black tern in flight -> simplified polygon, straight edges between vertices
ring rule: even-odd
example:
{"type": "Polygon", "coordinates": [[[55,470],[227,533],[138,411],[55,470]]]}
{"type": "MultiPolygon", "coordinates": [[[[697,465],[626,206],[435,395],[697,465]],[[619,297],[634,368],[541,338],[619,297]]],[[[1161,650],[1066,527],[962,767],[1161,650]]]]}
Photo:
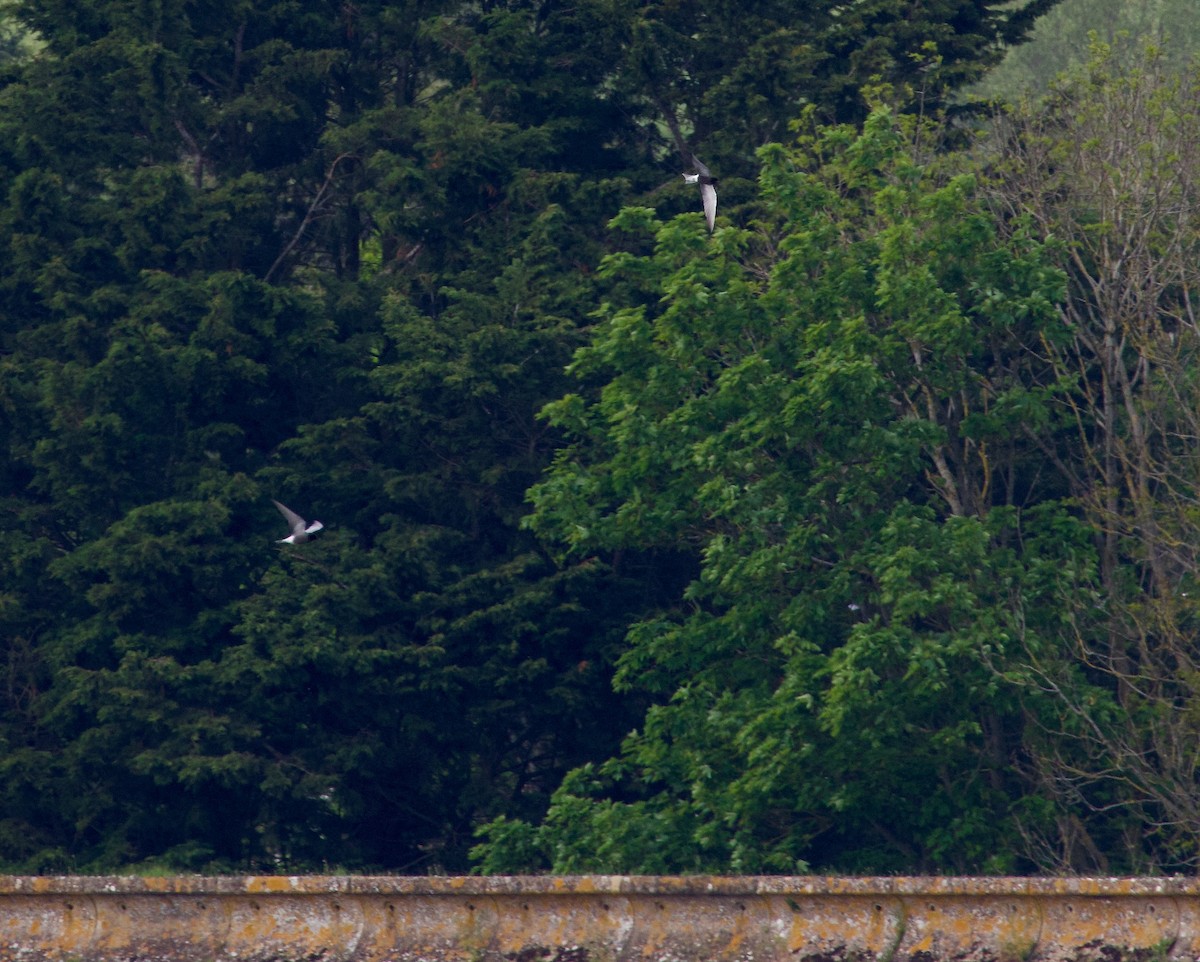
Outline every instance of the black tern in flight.
{"type": "Polygon", "coordinates": [[[716,209],[716,195],[715,186],[718,181],[712,177],[708,168],[693,154],[692,157],[693,163],[698,172],[694,174],[683,174],[686,183],[694,183],[699,184],[705,216],[710,233],[714,230],[716,209]]]}
{"type": "Polygon", "coordinates": [[[279,543],[298,544],[304,543],[314,534],[323,528],[323,524],[319,521],[307,522],[301,517],[281,503],[276,500],[272,499],[273,503],[288,522],[291,534],[283,539],[279,539],[279,543]]]}

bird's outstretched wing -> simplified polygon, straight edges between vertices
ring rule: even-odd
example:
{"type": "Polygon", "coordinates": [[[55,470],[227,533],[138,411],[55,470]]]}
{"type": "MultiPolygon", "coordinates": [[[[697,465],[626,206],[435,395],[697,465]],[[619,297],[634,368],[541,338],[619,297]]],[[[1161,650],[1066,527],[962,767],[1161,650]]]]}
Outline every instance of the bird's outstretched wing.
{"type": "Polygon", "coordinates": [[[691,159],[699,174],[690,176],[685,175],[686,181],[699,182],[703,208],[708,228],[711,234],[715,227],[716,203],[716,193],[715,186],[716,180],[703,162],[693,154],[691,159]]]}
{"type": "Polygon", "coordinates": [[[276,500],[272,499],[273,503],[288,522],[289,530],[294,533],[305,531],[305,521],[301,517],[281,503],[276,500]]]}
{"type": "Polygon", "coordinates": [[[716,205],[716,189],[710,184],[701,184],[701,193],[704,212],[710,234],[714,229],[715,225],[716,205]]]}

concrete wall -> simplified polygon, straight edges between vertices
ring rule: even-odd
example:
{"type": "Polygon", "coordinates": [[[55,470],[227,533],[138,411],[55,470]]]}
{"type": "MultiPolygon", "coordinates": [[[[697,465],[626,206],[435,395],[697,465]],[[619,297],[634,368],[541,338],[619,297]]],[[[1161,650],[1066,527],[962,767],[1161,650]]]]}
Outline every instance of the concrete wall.
{"type": "Polygon", "coordinates": [[[749,877],[591,877],[539,878],[281,877],[0,877],[0,961],[185,960],[212,962],[319,959],[355,962],[491,962],[853,962],[939,962],[943,960],[1200,960],[1200,883],[1190,879],[1012,879],[749,877]]]}

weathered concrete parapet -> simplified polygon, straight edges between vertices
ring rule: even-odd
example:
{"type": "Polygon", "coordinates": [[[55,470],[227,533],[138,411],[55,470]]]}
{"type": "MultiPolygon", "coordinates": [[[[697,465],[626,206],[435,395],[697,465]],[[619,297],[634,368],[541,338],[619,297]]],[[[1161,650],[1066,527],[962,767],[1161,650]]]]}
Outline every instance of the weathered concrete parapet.
{"type": "Polygon", "coordinates": [[[732,962],[939,962],[943,960],[1047,961],[1200,960],[1200,881],[1188,879],[859,878],[779,877],[630,877],[616,876],[443,878],[421,877],[0,877],[0,962],[254,962],[320,959],[354,962],[732,962]]]}

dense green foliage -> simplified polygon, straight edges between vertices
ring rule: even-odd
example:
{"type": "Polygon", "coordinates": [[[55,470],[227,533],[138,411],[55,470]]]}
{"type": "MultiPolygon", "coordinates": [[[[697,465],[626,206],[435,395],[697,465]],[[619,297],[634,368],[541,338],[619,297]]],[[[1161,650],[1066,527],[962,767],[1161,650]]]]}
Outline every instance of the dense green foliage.
{"type": "Polygon", "coordinates": [[[1190,598],[1196,333],[1192,319],[1194,90],[1153,59],[1135,76],[1098,64],[1047,107],[1010,113],[984,140],[937,121],[939,108],[1022,39],[1051,1],[669,3],[241,2],[13,0],[0,57],[0,809],[0,868],[7,870],[464,870],[977,871],[1185,865],[1196,857],[1185,727],[1163,719],[1195,714],[1190,598]],[[708,236],[679,155],[695,149],[721,178],[717,232],[708,236]],[[319,539],[288,547],[272,497],[327,525],[319,539]],[[1132,117],[1140,118],[1138,163],[1108,162],[1132,117]],[[1137,263],[1137,284],[1117,289],[1111,265],[1137,263]]]}
{"type": "Polygon", "coordinates": [[[572,439],[533,494],[532,527],[575,554],[694,545],[700,569],[675,606],[634,623],[615,680],[654,699],[642,725],[611,761],[579,768],[565,780],[541,824],[496,819],[478,851],[485,869],[798,871],[810,866],[858,871],[1163,870],[1196,860],[1196,623],[1197,359],[1200,337],[1190,296],[1197,282],[1198,76],[1181,76],[1151,47],[1136,70],[1114,70],[1111,49],[1097,48],[1088,74],[1062,86],[1049,104],[996,118],[991,139],[970,158],[934,152],[937,128],[878,109],[860,130],[835,126],[761,152],[760,217],[753,231],[726,230],[701,248],[690,225],[627,209],[619,224],[652,240],[604,262],[615,283],[591,343],[576,353],[573,374],[598,388],[564,396],[545,412],[572,439]]]}
{"type": "Polygon", "coordinates": [[[629,281],[573,367],[580,376],[609,378],[593,403],[573,394],[547,409],[552,420],[578,439],[534,492],[536,526],[578,550],[665,549],[682,537],[703,560],[679,610],[633,626],[617,680],[662,696],[618,759],[596,770],[580,770],[561,788],[536,844],[555,854],[555,868],[577,870],[638,863],[654,847],[657,869],[792,871],[814,860],[851,869],[1012,868],[1006,808],[1018,795],[1009,759],[1022,714],[1014,690],[998,680],[1019,632],[1038,632],[1071,548],[1020,538],[1034,524],[1025,507],[1036,501],[1036,526],[1068,522],[1051,479],[1039,478],[1036,449],[1021,434],[1021,422],[1044,421],[1043,369],[1020,345],[1056,334],[1063,275],[1022,225],[1002,239],[970,175],[925,169],[912,161],[912,140],[927,132],[878,110],[862,131],[831,127],[792,152],[776,147],[763,151],[763,222],[755,234],[725,230],[707,254],[698,254],[688,224],[654,224],[646,213],[626,212],[626,225],[657,234],[653,255],[609,257],[605,271],[629,281]],[[612,790],[646,797],[613,802],[612,790]]]}

